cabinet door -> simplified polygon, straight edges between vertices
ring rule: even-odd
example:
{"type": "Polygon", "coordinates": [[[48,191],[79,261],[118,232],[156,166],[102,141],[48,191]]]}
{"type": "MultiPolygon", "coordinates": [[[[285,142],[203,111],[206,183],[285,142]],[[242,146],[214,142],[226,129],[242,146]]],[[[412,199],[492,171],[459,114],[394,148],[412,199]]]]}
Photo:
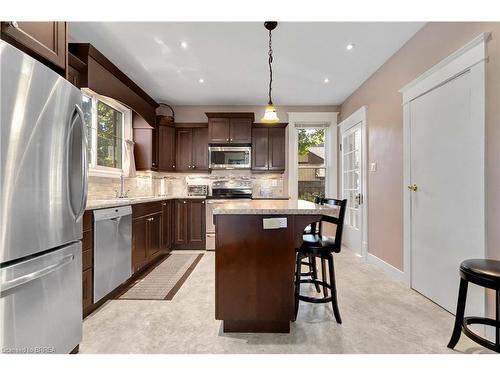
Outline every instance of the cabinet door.
{"type": "Polygon", "coordinates": [[[2,22],[1,29],[3,38],[12,42],[26,51],[64,70],[66,69],[66,43],[66,22],[14,22],[2,22]]]}
{"type": "Polygon", "coordinates": [[[82,276],[82,305],[83,309],[84,309],[92,305],[93,297],[93,286],[92,269],[88,269],[85,271],[83,271],[82,276]]]}
{"type": "Polygon", "coordinates": [[[175,128],[168,126],[158,126],[158,167],[159,171],[175,171],[175,128]]]}
{"type": "Polygon", "coordinates": [[[152,129],[152,155],[151,170],[158,170],[158,160],[159,140],[159,127],[156,127],[152,129]]]}
{"type": "Polygon", "coordinates": [[[269,147],[268,128],[252,128],[252,170],[268,170],[269,164],[268,165],[269,155],[269,147]]]}
{"type": "Polygon", "coordinates": [[[230,143],[241,144],[250,144],[252,140],[252,130],[251,126],[252,124],[252,120],[248,118],[231,118],[230,121],[230,143]]]}
{"type": "Polygon", "coordinates": [[[176,160],[175,167],[176,171],[191,171],[192,161],[192,129],[176,129],[176,160]]]}
{"type": "Polygon", "coordinates": [[[187,220],[188,206],[186,200],[175,200],[174,207],[174,245],[176,248],[180,247],[180,248],[184,247],[187,243],[187,220]]]}
{"type": "Polygon", "coordinates": [[[163,226],[162,237],[162,249],[166,251],[170,250],[172,243],[172,208],[171,201],[166,201],[161,204],[162,212],[162,220],[163,226]]]}
{"type": "Polygon", "coordinates": [[[269,128],[269,170],[285,170],[285,128],[269,128]]]}
{"type": "Polygon", "coordinates": [[[230,143],[230,118],[210,118],[208,123],[209,135],[209,143],[218,144],[230,143]]]}
{"type": "Polygon", "coordinates": [[[192,146],[193,167],[192,169],[196,171],[208,171],[208,128],[192,128],[193,135],[192,146]]]}
{"type": "Polygon", "coordinates": [[[161,236],[162,228],[162,214],[163,213],[160,212],[150,215],[146,218],[147,226],[147,260],[154,258],[158,254],[162,247],[162,240],[161,236]]]}
{"type": "Polygon", "coordinates": [[[147,220],[143,217],[142,218],[134,219],[132,221],[132,271],[133,273],[140,269],[147,261],[147,220]]]}
{"type": "Polygon", "coordinates": [[[205,249],[205,232],[206,234],[205,225],[205,201],[193,200],[189,200],[188,205],[188,249],[205,249]]]}

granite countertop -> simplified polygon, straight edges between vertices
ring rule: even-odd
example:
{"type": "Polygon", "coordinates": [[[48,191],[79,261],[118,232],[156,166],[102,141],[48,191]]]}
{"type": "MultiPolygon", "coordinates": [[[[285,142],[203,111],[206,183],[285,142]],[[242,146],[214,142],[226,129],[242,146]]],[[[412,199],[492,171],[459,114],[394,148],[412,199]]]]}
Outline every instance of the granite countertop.
{"type": "Polygon", "coordinates": [[[214,215],[223,214],[246,215],[269,215],[273,214],[284,215],[317,215],[338,216],[338,207],[317,205],[315,203],[302,200],[293,199],[287,200],[277,200],[272,198],[267,200],[260,200],[232,202],[224,202],[213,209],[214,215]]]}
{"type": "Polygon", "coordinates": [[[174,199],[205,199],[205,196],[150,196],[148,197],[119,198],[106,199],[92,200],[88,200],[86,206],[86,210],[91,210],[123,206],[135,204],[174,199]]]}

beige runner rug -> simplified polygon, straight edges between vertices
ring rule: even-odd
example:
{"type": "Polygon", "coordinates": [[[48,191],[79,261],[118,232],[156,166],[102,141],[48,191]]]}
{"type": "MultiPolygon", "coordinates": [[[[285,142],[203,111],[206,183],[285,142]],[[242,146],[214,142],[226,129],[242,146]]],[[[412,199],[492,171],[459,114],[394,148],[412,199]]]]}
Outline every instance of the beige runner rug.
{"type": "Polygon", "coordinates": [[[171,300],[202,258],[203,254],[177,254],[171,254],[161,263],[150,272],[131,286],[131,287],[118,297],[118,299],[137,300],[171,300]]]}

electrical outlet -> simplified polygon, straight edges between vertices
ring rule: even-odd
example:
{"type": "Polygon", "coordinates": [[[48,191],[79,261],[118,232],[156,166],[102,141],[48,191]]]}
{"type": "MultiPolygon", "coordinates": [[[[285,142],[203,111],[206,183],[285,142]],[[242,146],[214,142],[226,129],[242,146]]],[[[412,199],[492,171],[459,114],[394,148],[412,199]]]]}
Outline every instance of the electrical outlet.
{"type": "Polygon", "coordinates": [[[263,219],[263,229],[272,229],[287,228],[287,218],[265,218],[267,219],[263,219]]]}
{"type": "Polygon", "coordinates": [[[371,164],[370,162],[370,172],[376,172],[377,170],[377,164],[376,162],[372,162],[371,164]]]}

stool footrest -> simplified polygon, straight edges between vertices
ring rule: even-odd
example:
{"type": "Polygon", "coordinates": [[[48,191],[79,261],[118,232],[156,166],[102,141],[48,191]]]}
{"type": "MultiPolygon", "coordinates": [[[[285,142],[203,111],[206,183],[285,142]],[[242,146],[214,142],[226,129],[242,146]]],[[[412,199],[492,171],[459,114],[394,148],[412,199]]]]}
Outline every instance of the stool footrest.
{"type": "Polygon", "coordinates": [[[470,316],[472,317],[464,317],[462,325],[462,330],[464,334],[477,343],[495,352],[500,353],[500,346],[486,339],[471,331],[468,327],[468,325],[475,324],[479,324],[496,327],[496,328],[500,328],[500,322],[493,319],[480,317],[470,316]]]}
{"type": "Polygon", "coordinates": [[[315,284],[323,286],[331,290],[331,285],[319,279],[314,280],[312,279],[301,279],[300,281],[301,285],[303,283],[315,284]]]}

